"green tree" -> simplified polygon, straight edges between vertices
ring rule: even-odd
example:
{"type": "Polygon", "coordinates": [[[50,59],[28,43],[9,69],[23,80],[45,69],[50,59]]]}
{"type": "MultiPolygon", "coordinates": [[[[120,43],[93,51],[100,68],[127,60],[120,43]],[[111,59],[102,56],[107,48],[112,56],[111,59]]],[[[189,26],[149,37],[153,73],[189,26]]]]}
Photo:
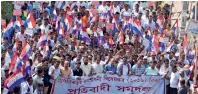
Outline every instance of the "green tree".
{"type": "Polygon", "coordinates": [[[14,6],[13,5],[13,1],[2,1],[1,4],[1,13],[2,19],[4,19],[8,20],[13,16],[13,12],[14,6]]]}

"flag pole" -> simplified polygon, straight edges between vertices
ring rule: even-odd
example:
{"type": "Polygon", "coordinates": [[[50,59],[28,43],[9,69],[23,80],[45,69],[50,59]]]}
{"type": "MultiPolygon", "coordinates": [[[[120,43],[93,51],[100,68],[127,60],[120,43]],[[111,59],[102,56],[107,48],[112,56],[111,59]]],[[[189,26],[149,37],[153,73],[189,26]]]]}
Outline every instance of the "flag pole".
{"type": "MultiPolygon", "coordinates": [[[[195,60],[194,62],[195,64],[194,75],[193,82],[194,80],[194,85],[197,85],[197,61],[198,53],[197,55],[198,49],[197,45],[195,46],[196,48],[195,60]]],[[[196,44],[197,44],[197,43],[196,42],[196,44]]]]}

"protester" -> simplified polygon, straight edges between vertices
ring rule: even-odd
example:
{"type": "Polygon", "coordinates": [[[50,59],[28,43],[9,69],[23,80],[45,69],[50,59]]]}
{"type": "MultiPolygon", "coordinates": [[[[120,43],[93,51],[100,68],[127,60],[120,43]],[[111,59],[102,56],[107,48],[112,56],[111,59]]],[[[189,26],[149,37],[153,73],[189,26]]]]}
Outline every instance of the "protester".
{"type": "Polygon", "coordinates": [[[185,80],[180,80],[181,87],[179,88],[178,93],[179,94],[187,94],[187,90],[188,91],[186,86],[185,85],[185,80]]]}
{"type": "Polygon", "coordinates": [[[83,70],[79,67],[81,66],[81,62],[76,62],[76,66],[73,70],[73,75],[76,76],[80,76],[78,77],[83,76],[83,70]]]}
{"type": "Polygon", "coordinates": [[[32,77],[29,77],[28,76],[27,81],[23,82],[21,85],[21,94],[33,94],[33,87],[32,83],[33,85],[33,81],[32,77]]]}
{"type": "Polygon", "coordinates": [[[177,66],[173,66],[172,69],[172,71],[170,77],[170,94],[177,94],[178,90],[179,76],[178,69],[177,71],[177,66]]]}
{"type": "Polygon", "coordinates": [[[18,2],[13,2],[14,9],[21,9],[22,13],[19,17],[15,15],[7,22],[6,27],[2,26],[2,30],[1,61],[1,70],[2,92],[13,94],[41,94],[51,94],[55,85],[54,82],[58,78],[68,79],[73,81],[75,80],[80,82],[87,78],[97,77],[98,75],[105,74],[107,79],[111,80],[106,76],[110,75],[114,77],[119,76],[119,81],[123,76],[132,77],[136,75],[140,78],[144,76],[159,76],[163,79],[165,79],[166,90],[166,94],[183,94],[196,91],[197,85],[194,81],[195,74],[194,71],[196,69],[195,65],[197,58],[195,53],[198,53],[196,49],[196,42],[185,34],[184,38],[179,38],[183,35],[178,35],[176,24],[169,24],[169,21],[172,14],[170,10],[172,5],[164,4],[158,1],[151,3],[151,1],[131,1],[127,2],[119,1],[100,1],[95,4],[91,1],[41,1],[37,2],[40,6],[36,7],[34,1],[24,1],[23,5],[15,4],[18,2]],[[13,74],[18,74],[17,69],[22,70],[20,75],[24,81],[18,80],[13,83],[11,79],[20,78],[13,74]],[[143,6],[148,3],[148,6],[143,6]]]}

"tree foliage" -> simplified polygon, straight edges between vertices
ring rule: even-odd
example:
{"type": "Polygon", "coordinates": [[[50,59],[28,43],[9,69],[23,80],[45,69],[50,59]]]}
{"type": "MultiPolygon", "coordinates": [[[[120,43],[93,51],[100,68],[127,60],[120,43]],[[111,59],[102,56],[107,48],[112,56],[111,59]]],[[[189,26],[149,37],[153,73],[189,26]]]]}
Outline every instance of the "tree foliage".
{"type": "Polygon", "coordinates": [[[2,1],[1,4],[1,13],[2,19],[4,19],[8,20],[13,16],[13,12],[14,6],[13,5],[13,1],[2,1]]]}

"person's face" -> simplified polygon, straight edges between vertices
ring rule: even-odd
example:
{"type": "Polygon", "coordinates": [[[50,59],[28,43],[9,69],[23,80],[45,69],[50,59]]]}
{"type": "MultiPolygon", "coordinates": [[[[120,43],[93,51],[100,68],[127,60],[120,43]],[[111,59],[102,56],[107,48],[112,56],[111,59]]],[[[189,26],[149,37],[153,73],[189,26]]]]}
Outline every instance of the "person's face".
{"type": "Polygon", "coordinates": [[[139,60],[138,65],[142,65],[143,62],[141,61],[143,60],[139,60]]]}
{"type": "Polygon", "coordinates": [[[81,64],[77,63],[76,65],[77,69],[78,67],[79,69],[81,64]]]}
{"type": "Polygon", "coordinates": [[[169,64],[169,62],[167,60],[165,63],[165,66],[168,66],[169,64]]]}
{"type": "Polygon", "coordinates": [[[44,91],[44,86],[39,86],[38,91],[44,91]]]}
{"type": "Polygon", "coordinates": [[[30,79],[28,82],[29,85],[32,85],[33,83],[33,79],[30,79]]]}
{"type": "Polygon", "coordinates": [[[110,6],[110,2],[107,2],[106,5],[109,6],[110,6]]]}
{"type": "Polygon", "coordinates": [[[43,72],[37,75],[40,77],[42,77],[43,76],[43,72]]]}
{"type": "Polygon", "coordinates": [[[99,64],[100,62],[100,58],[97,58],[96,63],[99,64]]]}
{"type": "Polygon", "coordinates": [[[184,77],[185,76],[183,71],[180,75],[182,77],[184,77]]]}
{"type": "Polygon", "coordinates": [[[152,62],[151,65],[152,68],[154,68],[156,64],[152,62]]]}
{"type": "Polygon", "coordinates": [[[124,63],[128,60],[127,59],[125,56],[123,59],[124,63]]]}
{"type": "Polygon", "coordinates": [[[174,68],[172,69],[174,73],[177,71],[177,68],[174,68]]]}
{"type": "Polygon", "coordinates": [[[89,16],[89,11],[86,11],[86,16],[89,16]]]}
{"type": "Polygon", "coordinates": [[[84,61],[84,64],[87,65],[88,63],[88,59],[87,57],[84,61]]]}
{"type": "Polygon", "coordinates": [[[8,42],[7,38],[6,40],[5,38],[3,41],[4,44],[7,44],[8,42]]]}
{"type": "Polygon", "coordinates": [[[152,21],[153,17],[151,16],[149,16],[149,21],[152,21]]]}
{"type": "Polygon", "coordinates": [[[68,68],[69,66],[69,62],[67,61],[65,61],[64,66],[64,68],[68,68]]]}
{"type": "Polygon", "coordinates": [[[21,27],[21,33],[23,34],[25,30],[25,28],[23,27],[21,27]]]}
{"type": "Polygon", "coordinates": [[[56,61],[55,66],[55,68],[58,68],[60,64],[60,61],[56,61]]]}
{"type": "Polygon", "coordinates": [[[48,24],[48,20],[46,18],[44,21],[45,26],[46,25],[48,24]]]}
{"type": "Polygon", "coordinates": [[[138,10],[139,10],[139,6],[137,5],[135,5],[135,9],[138,10]]]}
{"type": "Polygon", "coordinates": [[[34,8],[33,10],[33,14],[36,14],[36,10],[34,8]]]}
{"type": "Polygon", "coordinates": [[[149,11],[146,11],[146,15],[149,15],[149,11]]]}
{"type": "Polygon", "coordinates": [[[143,59],[143,62],[146,63],[147,63],[147,59],[143,59]]]}

